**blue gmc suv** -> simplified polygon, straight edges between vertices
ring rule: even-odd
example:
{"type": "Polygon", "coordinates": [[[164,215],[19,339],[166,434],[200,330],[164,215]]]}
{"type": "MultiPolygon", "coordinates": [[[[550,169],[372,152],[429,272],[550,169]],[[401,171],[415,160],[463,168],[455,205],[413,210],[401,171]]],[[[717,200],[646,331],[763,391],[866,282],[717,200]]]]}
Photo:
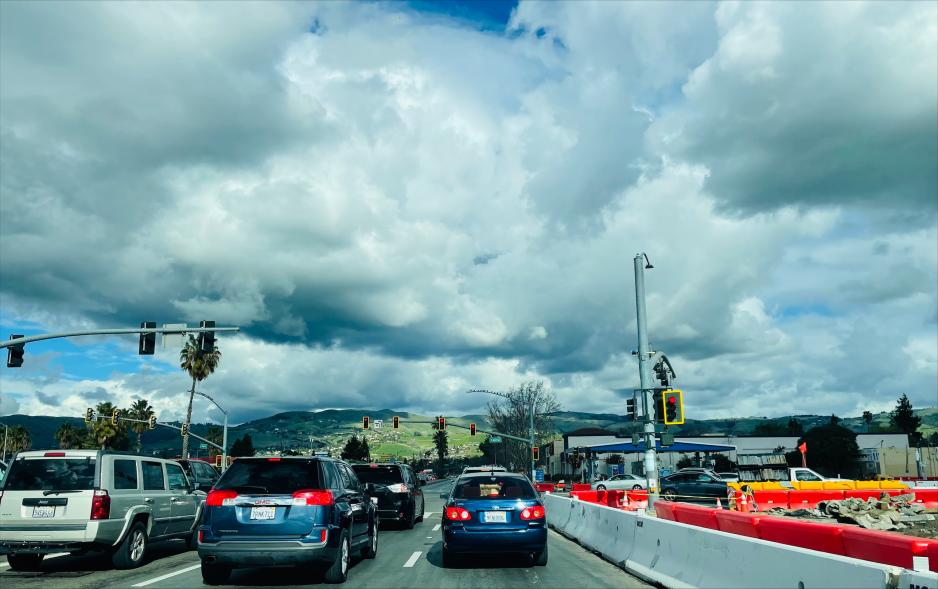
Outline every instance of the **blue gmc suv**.
{"type": "Polygon", "coordinates": [[[364,558],[374,558],[377,550],[378,518],[375,506],[352,469],[344,462],[324,457],[238,458],[218,481],[208,495],[198,536],[198,545],[203,581],[210,586],[227,582],[232,568],[286,565],[314,566],[322,572],[327,583],[343,583],[347,578],[351,551],[358,549],[364,558]]]}

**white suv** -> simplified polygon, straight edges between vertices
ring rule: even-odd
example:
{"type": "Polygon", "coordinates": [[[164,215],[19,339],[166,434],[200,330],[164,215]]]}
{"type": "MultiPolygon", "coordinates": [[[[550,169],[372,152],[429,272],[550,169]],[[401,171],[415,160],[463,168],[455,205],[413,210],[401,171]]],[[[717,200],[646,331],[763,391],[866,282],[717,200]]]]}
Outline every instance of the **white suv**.
{"type": "Polygon", "coordinates": [[[110,551],[115,568],[133,568],[143,564],[149,541],[183,537],[194,547],[194,534],[203,509],[205,494],[194,490],[179,464],[173,461],[138,455],[97,450],[21,451],[11,463],[0,492],[0,554],[6,554],[12,570],[37,570],[45,554],[59,552],[110,551]]]}

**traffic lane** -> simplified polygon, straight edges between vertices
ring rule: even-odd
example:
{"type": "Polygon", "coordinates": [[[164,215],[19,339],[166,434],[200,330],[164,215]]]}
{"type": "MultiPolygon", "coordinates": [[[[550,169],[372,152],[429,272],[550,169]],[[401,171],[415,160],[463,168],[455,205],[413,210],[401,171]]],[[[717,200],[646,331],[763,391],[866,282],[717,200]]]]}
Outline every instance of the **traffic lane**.
{"type": "Polygon", "coordinates": [[[115,586],[126,587],[137,582],[138,578],[155,576],[168,568],[174,569],[184,563],[198,562],[196,552],[187,549],[185,542],[176,540],[153,543],[149,548],[146,564],[136,569],[124,570],[114,569],[109,555],[104,553],[88,553],[80,555],[69,555],[43,560],[40,572],[22,572],[12,571],[8,567],[0,568],[0,583],[3,587],[55,589],[79,589],[115,586]]]}

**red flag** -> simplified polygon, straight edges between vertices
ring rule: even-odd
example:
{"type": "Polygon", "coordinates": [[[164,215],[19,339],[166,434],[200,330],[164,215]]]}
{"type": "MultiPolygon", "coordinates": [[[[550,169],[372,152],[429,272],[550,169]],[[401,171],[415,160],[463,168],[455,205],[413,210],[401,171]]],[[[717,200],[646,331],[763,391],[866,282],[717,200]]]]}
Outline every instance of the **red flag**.
{"type": "Polygon", "coordinates": [[[799,451],[803,454],[805,454],[807,450],[807,447],[806,442],[804,442],[798,446],[799,451]]]}

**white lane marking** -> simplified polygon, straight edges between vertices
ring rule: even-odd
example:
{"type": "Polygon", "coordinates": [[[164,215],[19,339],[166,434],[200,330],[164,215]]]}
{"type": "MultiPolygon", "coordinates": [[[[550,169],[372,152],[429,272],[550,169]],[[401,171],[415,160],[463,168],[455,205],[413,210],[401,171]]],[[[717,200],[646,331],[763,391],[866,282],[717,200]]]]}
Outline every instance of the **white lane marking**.
{"type": "Polygon", "coordinates": [[[412,568],[418,560],[423,552],[418,551],[413,553],[409,559],[407,560],[403,566],[405,568],[412,568]]]}
{"type": "MultiPolygon", "coordinates": [[[[69,555],[69,553],[56,553],[50,554],[45,556],[43,560],[47,560],[49,559],[56,558],[64,556],[69,555]]],[[[10,566],[8,562],[0,563],[0,569],[2,569],[10,566]]]]}
{"type": "Polygon", "coordinates": [[[181,574],[197,569],[201,567],[201,563],[199,563],[152,579],[133,585],[131,587],[144,587],[181,574]]]}
{"type": "Polygon", "coordinates": [[[439,530],[441,526],[441,524],[437,524],[433,527],[432,531],[434,531],[434,532],[439,530]]]}
{"type": "Polygon", "coordinates": [[[425,512],[424,514],[424,518],[428,518],[434,513],[432,512],[425,512]]]}

